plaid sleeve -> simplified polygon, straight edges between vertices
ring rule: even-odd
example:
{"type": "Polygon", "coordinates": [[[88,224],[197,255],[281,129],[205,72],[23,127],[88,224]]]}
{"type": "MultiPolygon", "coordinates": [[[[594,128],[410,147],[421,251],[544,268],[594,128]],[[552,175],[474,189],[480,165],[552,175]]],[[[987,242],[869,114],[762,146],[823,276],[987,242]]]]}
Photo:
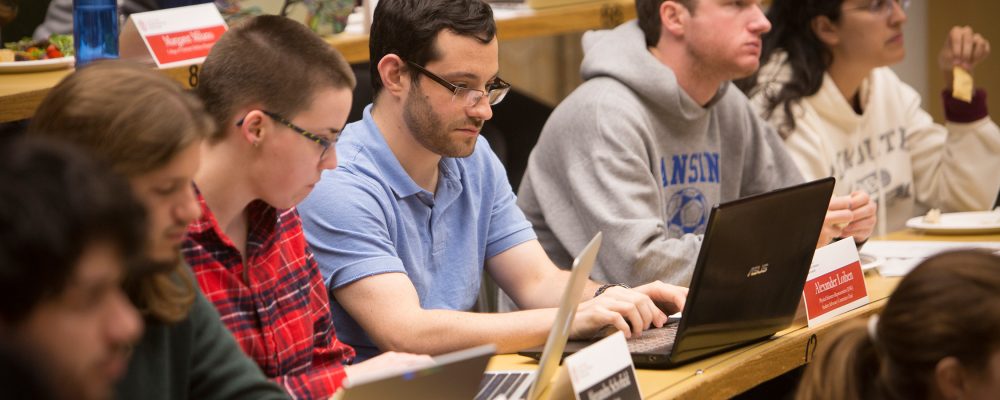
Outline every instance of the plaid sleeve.
{"type": "Polygon", "coordinates": [[[354,358],[355,354],[353,348],[337,339],[330,314],[329,299],[324,283],[312,254],[308,252],[304,270],[309,273],[309,310],[314,322],[312,365],[306,373],[277,377],[275,381],[285,387],[294,398],[323,398],[331,396],[341,387],[346,376],[344,366],[354,358]]]}

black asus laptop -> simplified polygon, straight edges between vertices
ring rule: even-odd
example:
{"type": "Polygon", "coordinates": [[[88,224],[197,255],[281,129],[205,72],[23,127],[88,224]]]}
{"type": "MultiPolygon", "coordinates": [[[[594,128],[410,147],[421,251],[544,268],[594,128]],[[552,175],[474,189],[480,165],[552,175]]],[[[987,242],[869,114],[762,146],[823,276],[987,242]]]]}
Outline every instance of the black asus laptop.
{"type": "MultiPolygon", "coordinates": [[[[835,182],[831,177],[713,206],[696,265],[682,317],[662,328],[644,331],[642,336],[628,341],[634,365],[646,368],[667,368],[683,364],[739,346],[764,339],[789,326],[794,318],[835,182]]],[[[588,341],[570,341],[566,347],[566,355],[592,344],[588,341]]],[[[540,352],[533,349],[519,354],[537,358],[540,352]]]]}

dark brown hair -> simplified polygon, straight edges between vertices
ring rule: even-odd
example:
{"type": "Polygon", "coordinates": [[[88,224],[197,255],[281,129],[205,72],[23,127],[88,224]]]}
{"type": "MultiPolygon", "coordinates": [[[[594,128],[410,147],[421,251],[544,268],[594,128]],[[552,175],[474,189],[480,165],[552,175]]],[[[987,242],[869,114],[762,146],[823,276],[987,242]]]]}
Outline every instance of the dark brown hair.
{"type": "Polygon", "coordinates": [[[0,150],[0,221],[0,293],[0,327],[16,325],[26,319],[42,301],[60,296],[77,269],[80,259],[90,246],[100,243],[111,244],[128,266],[142,257],[145,243],[145,211],[123,179],[70,144],[39,138],[27,138],[5,143],[0,150]]]}
{"type": "Polygon", "coordinates": [[[329,87],[354,89],[356,81],[348,63],[339,52],[302,24],[284,17],[272,15],[261,15],[239,23],[226,32],[213,47],[202,67],[196,92],[204,102],[206,110],[214,118],[218,129],[209,140],[216,141],[223,137],[227,127],[236,123],[235,112],[242,107],[259,103],[269,111],[291,118],[310,105],[316,92],[329,87]]]}
{"type": "MultiPolygon", "coordinates": [[[[770,118],[779,106],[785,118],[777,123],[776,129],[783,138],[790,136],[796,127],[792,107],[804,98],[814,95],[821,88],[825,73],[833,60],[832,52],[819,38],[812,29],[812,22],[816,17],[825,16],[834,22],[840,21],[842,0],[774,0],[767,13],[767,17],[772,24],[772,30],[762,36],[761,65],[768,63],[777,52],[784,52],[787,56],[787,64],[791,71],[791,78],[773,93],[763,92],[765,102],[764,113],[765,118],[770,118]]],[[[740,89],[749,95],[760,89],[757,85],[766,85],[768,82],[759,82],[757,71],[753,75],[735,82],[740,89]]]]}
{"type": "Polygon", "coordinates": [[[797,393],[797,399],[923,399],[928,397],[937,363],[945,357],[955,357],[963,366],[972,370],[985,370],[992,353],[1000,347],[1000,256],[984,251],[965,250],[940,254],[926,260],[902,280],[890,298],[876,325],[875,334],[870,336],[866,320],[852,321],[834,332],[817,350],[816,360],[808,366],[797,393]]]}
{"type": "Polygon", "coordinates": [[[682,5],[689,10],[690,14],[694,14],[697,4],[697,0],[636,0],[637,21],[640,28],[643,32],[647,47],[657,46],[661,33],[662,22],[659,13],[660,6],[666,1],[673,1],[682,5]]]}
{"type": "MultiPolygon", "coordinates": [[[[387,54],[396,54],[405,61],[409,61],[420,65],[424,65],[441,57],[440,50],[435,47],[437,34],[444,29],[459,35],[475,38],[483,43],[490,43],[496,34],[496,28],[491,7],[481,0],[393,0],[379,2],[374,13],[369,42],[371,79],[373,91],[376,100],[383,86],[378,70],[378,64],[387,54]]],[[[410,68],[411,77],[416,77],[419,73],[416,69],[410,68]]]]}
{"type": "MultiPolygon", "coordinates": [[[[164,167],[178,154],[214,131],[214,124],[204,111],[199,100],[165,75],[141,65],[116,60],[97,62],[70,75],[53,88],[40,105],[27,131],[34,135],[56,137],[78,145],[122,175],[130,178],[164,167]]],[[[195,295],[191,274],[183,263],[139,277],[129,277],[129,291],[134,303],[145,313],[163,322],[174,322],[185,318],[195,295]]]]}

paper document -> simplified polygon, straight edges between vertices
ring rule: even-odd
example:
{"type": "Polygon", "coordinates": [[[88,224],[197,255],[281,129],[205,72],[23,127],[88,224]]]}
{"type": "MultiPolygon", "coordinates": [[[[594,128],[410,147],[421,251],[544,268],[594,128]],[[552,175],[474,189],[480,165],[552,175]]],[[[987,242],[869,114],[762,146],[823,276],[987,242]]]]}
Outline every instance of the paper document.
{"type": "Polygon", "coordinates": [[[904,276],[926,258],[944,251],[961,249],[978,248],[988,249],[1000,254],[1000,242],[959,242],[937,241],[880,241],[874,240],[866,243],[862,249],[861,253],[879,257],[885,260],[878,268],[880,274],[887,277],[904,276]]]}

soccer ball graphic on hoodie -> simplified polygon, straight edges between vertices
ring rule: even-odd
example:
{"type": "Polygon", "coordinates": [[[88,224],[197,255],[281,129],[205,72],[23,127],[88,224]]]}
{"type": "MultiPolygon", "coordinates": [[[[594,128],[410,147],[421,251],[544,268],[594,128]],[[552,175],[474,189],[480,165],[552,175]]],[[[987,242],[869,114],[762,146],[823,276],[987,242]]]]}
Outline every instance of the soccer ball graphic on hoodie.
{"type": "Polygon", "coordinates": [[[704,195],[698,190],[694,188],[685,188],[673,194],[667,204],[666,210],[668,230],[671,237],[679,237],[685,234],[703,234],[707,223],[707,218],[708,206],[704,195]]]}

